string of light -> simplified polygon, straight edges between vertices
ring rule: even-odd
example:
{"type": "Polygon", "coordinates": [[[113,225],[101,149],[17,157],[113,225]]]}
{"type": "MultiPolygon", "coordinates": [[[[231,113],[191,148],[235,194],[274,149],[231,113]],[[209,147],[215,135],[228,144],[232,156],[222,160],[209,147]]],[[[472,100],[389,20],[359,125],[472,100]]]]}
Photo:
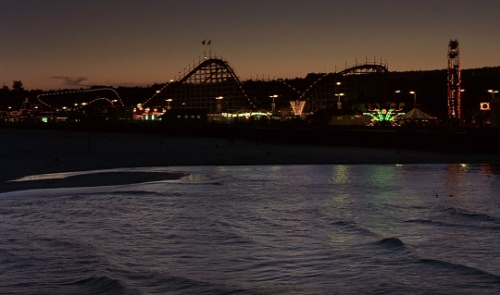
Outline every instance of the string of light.
{"type": "MultiPolygon", "coordinates": [[[[98,89],[88,89],[70,90],[60,91],[41,94],[37,96],[37,100],[42,104],[52,109],[57,109],[57,108],[42,100],[41,97],[60,95],[76,94],[92,92],[103,91],[111,91],[116,95],[117,99],[120,103],[123,108],[124,104],[120,96],[117,91],[112,88],[100,88],[98,89]]],[[[105,99],[103,98],[99,98],[93,101],[91,102],[93,102],[100,99],[105,99]]]]}
{"type": "MultiPolygon", "coordinates": [[[[198,64],[191,69],[191,65],[189,66],[189,70],[187,74],[186,74],[181,78],[176,80],[176,82],[182,81],[187,79],[197,72],[201,68],[206,65],[214,63],[222,63],[233,79],[243,95],[252,106],[256,107],[252,100],[248,96],[244,89],[242,84],[233,68],[230,66],[229,62],[221,57],[212,57],[208,59],[199,59],[198,64]]],[[[171,83],[166,83],[161,89],[157,91],[142,104],[143,106],[150,102],[154,98],[160,95],[171,83]]],[[[173,80],[170,81],[173,82],[173,80]]]]}

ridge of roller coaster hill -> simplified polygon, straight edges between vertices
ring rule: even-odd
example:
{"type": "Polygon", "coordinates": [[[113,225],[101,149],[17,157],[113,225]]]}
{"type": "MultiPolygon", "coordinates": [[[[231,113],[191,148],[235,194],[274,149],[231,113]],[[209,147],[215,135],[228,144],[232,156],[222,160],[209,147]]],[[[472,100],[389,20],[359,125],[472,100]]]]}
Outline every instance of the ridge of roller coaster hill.
{"type": "Polygon", "coordinates": [[[312,83],[307,87],[305,91],[300,91],[291,85],[282,80],[281,82],[299,94],[300,96],[299,100],[307,99],[307,95],[310,90],[314,88],[315,85],[324,79],[328,77],[337,76],[342,77],[340,76],[359,75],[377,73],[385,73],[389,72],[388,67],[388,62],[381,59],[379,61],[375,58],[372,60],[368,59],[361,61],[356,60],[355,62],[350,64],[346,63],[343,69],[339,71],[335,70],[335,72],[323,73],[312,83]]]}
{"type": "Polygon", "coordinates": [[[200,72],[206,75],[197,81],[201,84],[207,84],[215,81],[219,82],[220,76],[223,69],[226,73],[235,83],[248,103],[255,108],[256,106],[254,102],[247,94],[239,77],[231,65],[229,61],[220,56],[214,56],[210,55],[198,59],[198,62],[193,65],[189,64],[187,71],[184,69],[183,75],[176,79],[167,83],[159,90],[155,93],[142,104],[143,106],[149,103],[152,99],[160,97],[160,96],[171,88],[178,86],[180,84],[187,83],[192,77],[196,78],[202,75],[196,75],[200,72]],[[214,65],[218,67],[216,72],[211,72],[207,75],[207,69],[211,70],[214,65]]]}
{"type": "Polygon", "coordinates": [[[335,74],[343,76],[349,75],[362,74],[379,73],[383,73],[388,72],[388,62],[381,59],[379,60],[375,59],[371,60],[367,58],[363,61],[359,61],[356,59],[354,63],[350,64],[346,63],[344,69],[340,71],[329,74],[335,74]]]}

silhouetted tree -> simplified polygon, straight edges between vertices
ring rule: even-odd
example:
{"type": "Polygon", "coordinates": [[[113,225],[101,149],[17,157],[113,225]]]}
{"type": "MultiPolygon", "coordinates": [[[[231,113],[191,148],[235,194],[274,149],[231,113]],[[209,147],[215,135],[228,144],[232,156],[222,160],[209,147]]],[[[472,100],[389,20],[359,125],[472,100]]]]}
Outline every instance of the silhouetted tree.
{"type": "Polygon", "coordinates": [[[12,85],[12,89],[16,91],[23,91],[24,89],[24,88],[23,84],[21,80],[14,80],[12,85]]]}
{"type": "Polygon", "coordinates": [[[0,109],[6,109],[10,102],[9,100],[10,96],[10,92],[9,87],[4,84],[3,87],[0,88],[0,109]]]}

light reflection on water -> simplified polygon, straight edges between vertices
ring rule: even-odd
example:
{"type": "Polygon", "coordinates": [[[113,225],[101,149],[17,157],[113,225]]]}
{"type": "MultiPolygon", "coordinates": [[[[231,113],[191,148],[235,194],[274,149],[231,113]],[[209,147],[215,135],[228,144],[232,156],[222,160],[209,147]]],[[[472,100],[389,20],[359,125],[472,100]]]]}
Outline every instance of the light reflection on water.
{"type": "Polygon", "coordinates": [[[349,173],[348,175],[349,170],[347,166],[345,165],[337,165],[333,167],[334,172],[333,173],[333,178],[334,183],[347,183],[349,179],[349,173]]]}
{"type": "Polygon", "coordinates": [[[180,182],[143,183],[135,185],[72,190],[56,194],[43,190],[26,195],[0,194],[0,289],[16,294],[37,294],[43,288],[44,294],[107,294],[121,286],[138,289],[140,293],[205,294],[237,293],[246,294],[399,294],[498,294],[500,277],[500,227],[499,168],[486,165],[272,165],[266,166],[148,167],[140,168],[191,173],[180,182]]]}

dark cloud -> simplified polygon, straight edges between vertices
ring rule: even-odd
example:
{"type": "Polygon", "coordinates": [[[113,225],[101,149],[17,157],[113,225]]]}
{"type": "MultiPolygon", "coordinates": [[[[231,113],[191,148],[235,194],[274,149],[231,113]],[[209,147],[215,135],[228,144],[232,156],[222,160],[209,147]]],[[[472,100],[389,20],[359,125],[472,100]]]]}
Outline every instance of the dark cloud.
{"type": "Polygon", "coordinates": [[[83,82],[89,79],[85,77],[78,77],[60,76],[54,76],[51,78],[56,79],[62,80],[64,81],[64,85],[69,86],[90,86],[82,83],[83,82]]]}

